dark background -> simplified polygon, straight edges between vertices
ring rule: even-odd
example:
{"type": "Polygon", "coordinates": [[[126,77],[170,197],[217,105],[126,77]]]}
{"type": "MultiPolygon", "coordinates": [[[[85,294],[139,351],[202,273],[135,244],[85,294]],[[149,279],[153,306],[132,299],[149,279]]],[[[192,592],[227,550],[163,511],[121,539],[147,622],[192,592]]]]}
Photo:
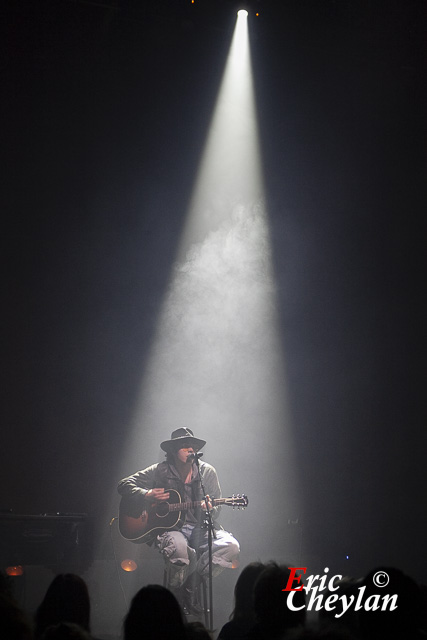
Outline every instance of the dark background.
{"type": "MultiPolygon", "coordinates": [[[[2,115],[4,279],[2,348],[3,391],[0,508],[20,513],[77,512],[100,518],[106,510],[116,454],[128,426],[176,249],[234,27],[236,3],[230,1],[196,0],[195,7],[184,0],[99,2],[16,0],[3,7],[2,115]]],[[[391,0],[387,2],[264,0],[251,3],[250,35],[270,224],[290,400],[296,424],[304,543],[309,558],[350,553],[356,574],[381,561],[394,562],[422,581],[427,579],[425,548],[426,529],[425,334],[425,71],[425,2],[391,0]]]]}

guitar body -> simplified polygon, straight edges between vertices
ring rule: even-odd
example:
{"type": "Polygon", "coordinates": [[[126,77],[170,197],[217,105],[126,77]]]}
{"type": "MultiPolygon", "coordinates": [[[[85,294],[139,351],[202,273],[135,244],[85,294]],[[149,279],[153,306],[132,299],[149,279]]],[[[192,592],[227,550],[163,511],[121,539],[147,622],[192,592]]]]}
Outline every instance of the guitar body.
{"type": "Polygon", "coordinates": [[[181,500],[180,494],[175,489],[168,489],[169,495],[169,501],[154,502],[146,507],[139,516],[135,517],[129,514],[126,505],[126,501],[122,500],[120,504],[119,515],[119,531],[124,538],[137,543],[146,543],[151,541],[165,531],[176,527],[181,528],[184,522],[181,516],[182,511],[178,511],[170,510],[170,505],[180,504],[181,500]]]}
{"type": "MultiPolygon", "coordinates": [[[[131,499],[123,497],[120,504],[119,513],[119,531],[124,538],[136,543],[150,543],[158,536],[168,530],[182,527],[185,520],[182,515],[186,510],[203,507],[203,501],[182,503],[180,493],[174,489],[166,489],[169,493],[169,500],[148,504],[141,513],[135,513],[135,507],[131,499]]],[[[212,506],[225,505],[240,509],[246,508],[248,504],[248,498],[244,495],[233,495],[232,497],[213,499],[212,506]]]]}

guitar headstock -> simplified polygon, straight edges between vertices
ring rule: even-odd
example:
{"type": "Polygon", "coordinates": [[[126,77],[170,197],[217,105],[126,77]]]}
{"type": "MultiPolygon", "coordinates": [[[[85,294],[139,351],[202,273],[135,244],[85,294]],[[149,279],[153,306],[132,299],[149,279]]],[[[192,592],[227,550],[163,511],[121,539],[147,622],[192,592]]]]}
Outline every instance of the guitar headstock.
{"type": "Polygon", "coordinates": [[[236,495],[232,494],[234,495],[230,497],[225,499],[225,504],[226,504],[233,507],[234,508],[243,509],[247,507],[248,505],[248,499],[246,495],[239,495],[241,494],[236,495]]]}

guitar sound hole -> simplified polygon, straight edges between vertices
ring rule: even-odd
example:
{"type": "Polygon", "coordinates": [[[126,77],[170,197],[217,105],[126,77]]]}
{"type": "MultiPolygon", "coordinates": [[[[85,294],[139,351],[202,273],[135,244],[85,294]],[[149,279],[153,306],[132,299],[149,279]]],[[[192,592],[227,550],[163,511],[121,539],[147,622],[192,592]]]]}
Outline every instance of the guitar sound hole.
{"type": "Polygon", "coordinates": [[[168,503],[160,503],[160,504],[156,506],[156,515],[159,517],[165,517],[168,513],[168,503]]]}

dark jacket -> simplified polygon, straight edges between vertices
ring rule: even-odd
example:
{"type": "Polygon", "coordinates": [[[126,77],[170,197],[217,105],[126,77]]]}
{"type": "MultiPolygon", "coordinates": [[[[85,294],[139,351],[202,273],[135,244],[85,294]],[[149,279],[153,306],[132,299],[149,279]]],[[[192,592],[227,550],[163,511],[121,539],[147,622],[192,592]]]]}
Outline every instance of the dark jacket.
{"type": "MultiPolygon", "coordinates": [[[[150,466],[120,481],[117,492],[127,501],[128,509],[133,512],[135,516],[139,515],[144,508],[145,496],[149,490],[154,488],[175,489],[181,495],[181,501],[201,501],[203,497],[197,465],[193,463],[191,484],[184,484],[173,464],[166,461],[150,466]]],[[[216,471],[212,465],[199,461],[201,478],[207,495],[212,499],[217,499],[221,497],[221,491],[216,471]]],[[[186,521],[196,523],[201,521],[203,513],[199,508],[186,511],[186,521]]],[[[219,516],[220,507],[215,507],[212,511],[212,516],[214,520],[219,516]]]]}

